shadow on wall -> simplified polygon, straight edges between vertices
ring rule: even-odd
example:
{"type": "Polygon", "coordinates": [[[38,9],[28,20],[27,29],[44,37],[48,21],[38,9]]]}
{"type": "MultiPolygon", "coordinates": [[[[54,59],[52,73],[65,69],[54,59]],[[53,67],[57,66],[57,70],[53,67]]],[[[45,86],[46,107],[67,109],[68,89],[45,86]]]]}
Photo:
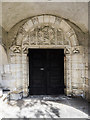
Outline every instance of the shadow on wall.
{"type": "Polygon", "coordinates": [[[0,65],[3,65],[8,64],[8,61],[6,52],[3,46],[0,44],[0,65]]]}
{"type": "Polygon", "coordinates": [[[6,50],[6,45],[7,37],[7,33],[0,25],[0,66],[3,65],[8,64],[8,62],[6,50]]]}
{"type": "Polygon", "coordinates": [[[6,45],[7,33],[0,25],[0,87],[2,83],[2,81],[3,67],[8,64],[8,60],[6,51],[5,48],[6,50],[6,45]],[[5,35],[5,37],[1,37],[4,36],[4,35],[1,34],[6,34],[5,35]],[[4,33],[2,33],[2,32],[3,32],[4,33]]]}

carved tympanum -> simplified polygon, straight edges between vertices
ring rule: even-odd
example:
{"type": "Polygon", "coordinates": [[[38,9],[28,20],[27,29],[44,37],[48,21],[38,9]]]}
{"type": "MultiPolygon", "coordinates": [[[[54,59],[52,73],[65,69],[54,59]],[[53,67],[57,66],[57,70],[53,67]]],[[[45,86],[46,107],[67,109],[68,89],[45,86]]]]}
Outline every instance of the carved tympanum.
{"type": "Polygon", "coordinates": [[[37,45],[35,44],[40,45],[61,45],[65,44],[66,45],[67,44],[68,46],[68,42],[65,40],[63,32],[61,29],[58,29],[48,25],[42,25],[44,26],[39,26],[36,28],[35,28],[29,32],[29,35],[30,45],[37,45]]]}
{"type": "Polygon", "coordinates": [[[38,44],[42,45],[45,44],[43,45],[55,44],[53,40],[55,36],[55,34],[53,33],[55,33],[53,28],[52,28],[48,26],[44,26],[42,27],[37,29],[37,34],[38,44]]]}

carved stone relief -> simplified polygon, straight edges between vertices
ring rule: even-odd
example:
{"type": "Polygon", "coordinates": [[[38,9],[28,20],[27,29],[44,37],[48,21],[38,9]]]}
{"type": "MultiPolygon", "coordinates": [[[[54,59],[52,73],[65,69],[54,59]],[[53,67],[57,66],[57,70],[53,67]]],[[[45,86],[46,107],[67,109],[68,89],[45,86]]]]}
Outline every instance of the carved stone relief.
{"type": "MultiPolygon", "coordinates": [[[[26,32],[24,28],[22,27],[21,27],[18,32],[20,34],[21,33],[24,37],[26,34],[26,32]]],[[[18,37],[18,34],[17,35],[18,37]]]]}
{"type": "Polygon", "coordinates": [[[22,48],[22,52],[25,54],[29,53],[28,52],[28,46],[23,46],[22,48]]]}
{"type": "Polygon", "coordinates": [[[29,37],[30,45],[37,45],[35,44],[40,45],[65,45],[63,44],[68,45],[69,43],[68,42],[64,37],[63,31],[61,29],[57,29],[48,25],[46,25],[42,26],[40,28],[40,26],[36,28],[29,32],[29,37]]]}
{"type": "Polygon", "coordinates": [[[31,45],[36,45],[36,32],[34,28],[29,34],[29,40],[31,45]]]}
{"type": "Polygon", "coordinates": [[[53,28],[52,28],[48,26],[43,26],[42,28],[36,29],[38,30],[37,34],[38,44],[42,45],[45,44],[43,45],[56,44],[54,42],[55,34],[53,33],[55,33],[53,28]]]}
{"type": "MultiPolygon", "coordinates": [[[[15,43],[11,46],[16,45],[18,46],[22,44],[23,38],[24,37],[25,37],[27,33],[28,35],[28,40],[27,44],[25,41],[25,44],[34,45],[71,45],[76,43],[71,41],[73,41],[72,39],[76,40],[78,38],[71,37],[73,34],[73,37],[75,33],[74,31],[63,18],[57,16],[47,15],[40,15],[42,16],[37,16],[32,18],[28,21],[21,27],[20,28],[17,33],[16,37],[14,39],[15,43]]],[[[24,43],[23,44],[24,46],[24,43]]]]}
{"type": "Polygon", "coordinates": [[[59,45],[63,45],[64,43],[64,38],[63,33],[61,29],[58,29],[57,32],[57,44],[59,45]]]}
{"type": "Polygon", "coordinates": [[[14,45],[9,49],[14,53],[20,53],[21,51],[21,46],[14,45]]]}
{"type": "Polygon", "coordinates": [[[38,17],[35,17],[31,19],[33,23],[34,24],[38,24],[38,17]]]}
{"type": "Polygon", "coordinates": [[[55,20],[55,24],[60,24],[60,23],[62,19],[58,17],[56,17],[55,20]]]}
{"type": "Polygon", "coordinates": [[[26,35],[23,40],[22,43],[23,47],[25,45],[29,45],[29,37],[30,36],[26,35]]]}
{"type": "Polygon", "coordinates": [[[80,52],[77,48],[73,48],[75,49],[72,51],[73,54],[80,53],[80,52]]]}
{"type": "Polygon", "coordinates": [[[70,49],[69,48],[65,48],[65,54],[70,54],[70,49]]]}

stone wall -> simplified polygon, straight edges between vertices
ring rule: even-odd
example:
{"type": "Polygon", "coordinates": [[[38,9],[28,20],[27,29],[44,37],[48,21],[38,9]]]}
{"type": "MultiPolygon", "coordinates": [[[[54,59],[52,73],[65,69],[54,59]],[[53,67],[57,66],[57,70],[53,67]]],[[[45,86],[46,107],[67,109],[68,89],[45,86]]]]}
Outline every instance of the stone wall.
{"type": "Polygon", "coordinates": [[[7,32],[2,28],[0,28],[0,87],[5,86],[7,86],[5,81],[3,81],[3,78],[6,76],[3,76],[5,72],[6,74],[7,72],[5,69],[6,65],[8,65],[8,61],[7,50],[7,32]]]}

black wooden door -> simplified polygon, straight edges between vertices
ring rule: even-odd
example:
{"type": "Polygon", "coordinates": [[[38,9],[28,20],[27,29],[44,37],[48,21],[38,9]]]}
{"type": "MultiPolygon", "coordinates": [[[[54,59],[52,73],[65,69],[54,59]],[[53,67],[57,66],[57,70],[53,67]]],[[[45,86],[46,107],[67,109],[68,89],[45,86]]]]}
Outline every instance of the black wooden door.
{"type": "Polygon", "coordinates": [[[33,95],[31,94],[38,95],[52,95],[63,94],[64,92],[64,50],[62,49],[59,50],[55,49],[30,49],[29,52],[29,80],[30,80],[29,83],[30,94],[33,95]]]}

